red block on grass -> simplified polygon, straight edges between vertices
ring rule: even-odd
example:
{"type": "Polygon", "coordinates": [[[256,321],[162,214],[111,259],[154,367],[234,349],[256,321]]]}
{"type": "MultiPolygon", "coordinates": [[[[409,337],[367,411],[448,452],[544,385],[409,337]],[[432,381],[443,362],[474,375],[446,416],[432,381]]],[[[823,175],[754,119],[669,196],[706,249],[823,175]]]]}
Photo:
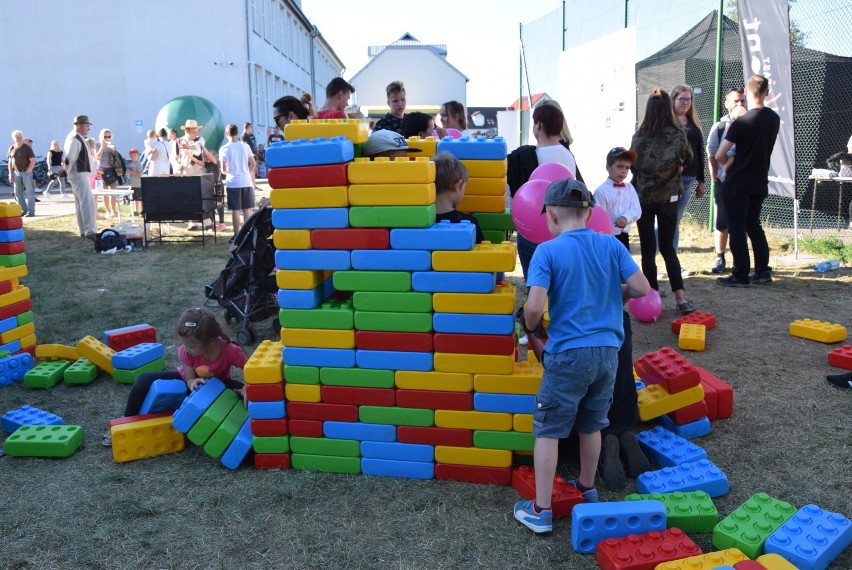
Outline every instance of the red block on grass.
{"type": "Polygon", "coordinates": [[[387,350],[411,352],[433,352],[432,333],[395,332],[373,331],[366,331],[360,330],[355,332],[355,344],[357,348],[364,350],[387,350]]]}
{"type": "Polygon", "coordinates": [[[12,217],[0,218],[0,230],[10,230],[19,229],[23,227],[23,222],[21,216],[12,217]]]}
{"type": "MultiPolygon", "coordinates": [[[[552,493],[552,503],[553,515],[556,519],[570,516],[572,510],[575,505],[583,502],[583,498],[580,492],[574,487],[568,484],[564,478],[557,474],[554,478],[554,483],[552,493]]],[[[518,466],[512,472],[511,485],[525,500],[532,500],[536,497],[534,468],[527,466],[518,466]]]]}
{"type": "Polygon", "coordinates": [[[662,531],[654,531],[617,538],[608,538],[598,543],[595,554],[598,564],[602,570],[653,570],[658,564],[702,554],[702,550],[681,530],[676,527],[662,531]]]}
{"type": "Polygon", "coordinates": [[[35,345],[21,349],[14,354],[20,354],[25,352],[29,354],[33,357],[35,358],[35,349],[36,349],[35,345]]]}
{"type": "Polygon", "coordinates": [[[434,352],[472,354],[503,355],[512,355],[515,350],[514,335],[467,334],[451,333],[434,333],[434,352]]]}
{"type": "Polygon", "coordinates": [[[436,463],[435,468],[435,478],[441,480],[449,480],[468,483],[487,484],[508,485],[511,479],[511,472],[510,468],[504,468],[447,464],[436,463]]]}
{"type": "Polygon", "coordinates": [[[831,351],[828,356],[828,361],[830,365],[841,368],[852,370],[852,346],[846,344],[845,346],[836,348],[831,351]]]}
{"type": "Polygon", "coordinates": [[[269,169],[267,174],[268,182],[271,188],[302,188],[332,186],[344,186],[348,185],[347,163],[340,164],[298,167],[276,168],[269,169]]]}
{"type": "Polygon", "coordinates": [[[288,427],[286,418],[280,418],[278,419],[250,419],[250,427],[252,435],[260,437],[275,437],[288,435],[288,427]]]}
{"type": "Polygon", "coordinates": [[[695,366],[700,375],[700,381],[705,393],[705,400],[708,404],[708,419],[719,419],[730,418],[733,413],[734,396],[732,387],[728,384],[705,369],[695,366]],[[708,391],[714,391],[716,394],[716,403],[715,410],[707,397],[708,391]],[[714,410],[715,414],[711,415],[714,410]]]}
{"type": "Polygon", "coordinates": [[[122,417],[110,420],[108,425],[110,428],[119,425],[141,421],[165,417],[173,415],[173,411],[165,411],[150,414],[146,414],[122,417]]]}
{"type": "Polygon", "coordinates": [[[324,403],[333,404],[347,404],[373,406],[394,406],[395,402],[395,390],[391,388],[370,388],[356,387],[334,386],[327,385],[321,387],[321,398],[324,403]]]}
{"type": "MultiPolygon", "coordinates": [[[[301,419],[310,420],[354,422],[359,420],[358,407],[354,405],[323,403],[295,402],[288,402],[287,407],[287,414],[290,419],[301,419]]],[[[297,435],[293,434],[291,427],[291,434],[297,435]]]]}
{"type": "Polygon", "coordinates": [[[290,453],[278,453],[276,454],[254,454],[254,464],[257,469],[291,469],[291,462],[290,453]]]}
{"type": "Polygon", "coordinates": [[[0,243],[0,255],[10,255],[19,253],[23,253],[25,250],[25,245],[23,241],[17,241],[15,242],[0,243]]]}
{"type": "Polygon", "coordinates": [[[473,394],[464,392],[431,391],[398,389],[396,395],[397,406],[411,408],[422,408],[439,410],[452,410],[467,411],[473,409],[473,394]]]}
{"type": "MultiPolygon", "coordinates": [[[[289,433],[291,436],[308,437],[324,437],[323,428],[323,422],[316,420],[309,420],[293,419],[291,418],[287,420],[289,433]]],[[[292,402],[287,405],[292,407],[292,402]]]]}
{"type": "Polygon", "coordinates": [[[451,428],[428,427],[406,426],[397,426],[397,441],[405,443],[432,445],[440,445],[460,447],[473,447],[473,432],[470,430],[451,428]]]}
{"type": "Polygon", "coordinates": [[[703,324],[707,331],[715,327],[716,323],[715,315],[699,311],[695,311],[695,312],[677,319],[672,323],[671,331],[675,334],[679,334],[681,325],[684,324],[703,324]]]}
{"type": "Polygon", "coordinates": [[[0,282],[0,295],[12,292],[15,287],[13,285],[13,281],[9,280],[10,281],[4,281],[0,282]]]}
{"type": "Polygon", "coordinates": [[[32,309],[32,304],[30,299],[26,299],[0,308],[0,320],[12,317],[26,312],[32,309]]]}
{"type": "Polygon", "coordinates": [[[700,419],[706,416],[708,417],[709,411],[706,401],[702,401],[685,407],[670,413],[666,415],[677,425],[683,425],[700,419]]]}
{"type": "Polygon", "coordinates": [[[285,399],[285,393],[284,382],[269,384],[245,384],[247,399],[250,401],[261,402],[280,401],[285,399]]]}
{"type": "Polygon", "coordinates": [[[390,248],[389,237],[389,230],[385,228],[347,228],[343,229],[316,229],[311,231],[311,246],[315,249],[353,250],[368,249],[386,249],[390,248]]]}
{"type": "Polygon", "coordinates": [[[116,351],[120,351],[144,343],[157,343],[156,331],[152,326],[148,325],[129,330],[112,333],[107,335],[107,346],[116,351]]]}
{"type": "Polygon", "coordinates": [[[680,392],[698,385],[700,381],[697,367],[673,349],[669,347],[664,347],[660,350],[646,354],[635,361],[634,366],[641,379],[647,384],[660,384],[671,394],[680,392]]]}

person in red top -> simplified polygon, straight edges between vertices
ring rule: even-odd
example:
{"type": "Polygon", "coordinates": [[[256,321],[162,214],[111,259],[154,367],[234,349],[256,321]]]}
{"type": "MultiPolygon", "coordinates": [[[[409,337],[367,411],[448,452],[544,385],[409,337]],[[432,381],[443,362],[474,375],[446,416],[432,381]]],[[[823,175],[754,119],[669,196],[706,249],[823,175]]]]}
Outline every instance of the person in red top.
{"type": "Polygon", "coordinates": [[[344,119],[348,118],[345,110],[349,102],[351,95],[355,92],[355,88],[339,76],[330,81],[326,88],[326,101],[320,110],[316,113],[315,117],[319,119],[344,119]]]}
{"type": "MultiPolygon", "coordinates": [[[[177,370],[143,373],[132,385],[124,413],[125,417],[138,415],[146,397],[154,381],[160,379],[174,380],[179,379],[185,382],[188,390],[195,390],[205,383],[207,378],[215,377],[244,397],[244,383],[231,378],[232,367],[242,369],[247,361],[247,357],[242,347],[230,340],[212,312],[205,308],[195,308],[183,312],[178,320],[175,330],[175,337],[180,344],[177,354],[180,365],[177,370]]],[[[107,447],[111,446],[111,434],[107,430],[102,439],[102,444],[107,447]]]]}

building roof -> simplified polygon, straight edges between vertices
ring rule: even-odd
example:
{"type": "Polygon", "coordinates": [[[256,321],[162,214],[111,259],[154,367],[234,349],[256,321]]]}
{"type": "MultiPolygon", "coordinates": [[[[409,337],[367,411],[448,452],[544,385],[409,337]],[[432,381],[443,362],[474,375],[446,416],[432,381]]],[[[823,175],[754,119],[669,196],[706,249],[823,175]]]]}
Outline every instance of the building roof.
{"type": "MultiPolygon", "coordinates": [[[[523,100],[523,106],[522,111],[528,111],[530,108],[530,98],[524,96],[523,98],[517,99],[511,104],[509,108],[514,110],[518,110],[520,101],[523,100]]],[[[541,101],[550,99],[549,95],[543,92],[541,93],[537,93],[532,95],[532,107],[537,106],[541,101]]]]}
{"type": "Polygon", "coordinates": [[[390,44],[382,46],[368,46],[368,53],[370,60],[365,66],[353,75],[351,81],[354,81],[356,77],[369,67],[387,50],[425,50],[430,52],[440,59],[443,63],[463,77],[467,83],[470,79],[446,60],[447,51],[445,44],[424,44],[407,32],[398,39],[390,44]]]}

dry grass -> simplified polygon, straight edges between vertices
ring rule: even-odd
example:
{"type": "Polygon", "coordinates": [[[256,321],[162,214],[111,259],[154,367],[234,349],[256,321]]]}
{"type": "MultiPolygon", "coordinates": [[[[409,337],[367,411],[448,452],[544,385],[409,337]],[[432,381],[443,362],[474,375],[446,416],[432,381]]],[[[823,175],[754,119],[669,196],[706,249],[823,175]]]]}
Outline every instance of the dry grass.
{"type": "MultiPolygon", "coordinates": [[[[194,446],[183,453],[126,464],[115,464],[98,440],[108,420],[121,414],[129,387],[101,378],[90,386],[60,386],[44,391],[28,390],[20,384],[0,389],[0,413],[27,403],[63,416],[66,422],[84,426],[87,445],[65,460],[0,458],[3,499],[0,526],[3,530],[2,568],[510,568],[518,566],[596,568],[594,557],[576,555],[570,547],[570,522],[560,520],[552,537],[536,537],[513,521],[510,510],[517,496],[511,488],[298,472],[259,472],[248,466],[231,473],[194,446]]],[[[798,506],[811,503],[852,516],[848,469],[850,453],[850,393],[830,386],[823,377],[832,371],[825,358],[830,346],[791,337],[785,331],[792,320],[807,317],[852,325],[852,273],[842,269],[840,276],[778,268],[774,284],[739,291],[718,287],[708,272],[686,279],[687,293],[700,309],[717,315],[718,329],[709,332],[707,351],[686,356],[735,386],[735,416],[713,423],[713,432],[698,442],[731,479],[731,493],[714,501],[724,516],[754,493],[762,491],[798,506]]],[[[29,276],[23,281],[32,290],[39,341],[72,344],[83,335],[142,321],[155,325],[165,345],[173,346],[170,329],[180,310],[203,303],[203,286],[213,280],[226,261],[226,246],[169,244],[122,256],[95,256],[90,243],[73,237],[73,219],[61,218],[27,226],[29,276]]],[[[676,317],[670,293],[662,318],[655,324],[634,323],[634,356],[677,342],[668,325],[676,317]]],[[[694,227],[682,232],[683,264],[690,269],[710,268],[710,236],[694,227]]],[[[709,534],[694,537],[705,550],[713,550],[709,534]]],[[[852,568],[849,551],[831,567],[852,568]]],[[[604,500],[618,500],[624,495],[602,490],[604,500]]]]}

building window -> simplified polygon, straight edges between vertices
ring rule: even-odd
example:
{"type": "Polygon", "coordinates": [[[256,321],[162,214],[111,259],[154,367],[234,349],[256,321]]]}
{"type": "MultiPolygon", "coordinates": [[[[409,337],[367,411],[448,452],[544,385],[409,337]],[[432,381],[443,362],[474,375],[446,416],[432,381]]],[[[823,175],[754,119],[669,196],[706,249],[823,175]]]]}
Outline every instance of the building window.
{"type": "Polygon", "coordinates": [[[252,28],[255,33],[260,34],[262,30],[262,11],[261,4],[264,0],[250,0],[250,7],[252,23],[252,28]]]}

